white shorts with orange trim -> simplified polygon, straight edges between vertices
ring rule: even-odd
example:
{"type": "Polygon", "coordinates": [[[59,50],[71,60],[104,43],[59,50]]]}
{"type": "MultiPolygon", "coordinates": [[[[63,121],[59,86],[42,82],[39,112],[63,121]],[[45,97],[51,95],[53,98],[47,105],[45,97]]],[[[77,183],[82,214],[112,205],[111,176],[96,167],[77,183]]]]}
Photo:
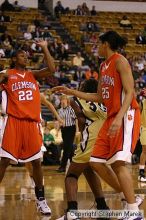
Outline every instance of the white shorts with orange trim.
{"type": "Polygon", "coordinates": [[[103,125],[100,131],[93,150],[91,156],[90,160],[91,162],[95,162],[106,163],[111,164],[118,160],[123,161],[130,163],[131,163],[131,158],[132,154],[134,151],[137,141],[139,137],[140,127],[140,113],[139,109],[135,110],[134,109],[127,111],[127,112],[124,117],[122,126],[121,126],[120,130],[116,135],[115,137],[109,137],[107,134],[110,127],[115,117],[111,117],[106,120],[103,125]]]}

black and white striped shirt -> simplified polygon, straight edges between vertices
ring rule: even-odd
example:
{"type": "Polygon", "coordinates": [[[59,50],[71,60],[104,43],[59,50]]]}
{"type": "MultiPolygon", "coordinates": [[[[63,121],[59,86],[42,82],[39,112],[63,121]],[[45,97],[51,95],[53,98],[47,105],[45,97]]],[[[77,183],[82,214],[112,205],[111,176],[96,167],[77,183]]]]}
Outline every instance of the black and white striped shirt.
{"type": "Polygon", "coordinates": [[[67,106],[66,108],[60,108],[58,111],[59,116],[63,119],[65,123],[65,127],[72,126],[76,124],[76,120],[75,119],[77,118],[73,109],[71,106],[67,106]]]}

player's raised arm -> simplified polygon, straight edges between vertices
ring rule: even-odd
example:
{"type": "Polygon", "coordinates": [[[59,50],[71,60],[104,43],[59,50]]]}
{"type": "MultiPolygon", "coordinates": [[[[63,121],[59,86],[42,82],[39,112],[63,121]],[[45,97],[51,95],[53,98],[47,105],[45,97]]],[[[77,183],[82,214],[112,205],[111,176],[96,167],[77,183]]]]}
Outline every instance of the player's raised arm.
{"type": "Polygon", "coordinates": [[[33,71],[33,73],[36,79],[42,78],[46,77],[51,74],[55,71],[55,67],[54,60],[50,53],[48,49],[48,42],[43,40],[40,40],[36,42],[37,45],[42,48],[45,58],[47,66],[47,68],[44,68],[40,70],[37,70],[33,71]]]}
{"type": "Polygon", "coordinates": [[[72,89],[70,89],[64,86],[56,86],[58,87],[53,87],[55,88],[51,89],[52,92],[56,92],[63,93],[67,95],[72,95],[78,97],[87,101],[97,102],[101,102],[101,97],[96,93],[87,93],[79,91],[72,89]]]}

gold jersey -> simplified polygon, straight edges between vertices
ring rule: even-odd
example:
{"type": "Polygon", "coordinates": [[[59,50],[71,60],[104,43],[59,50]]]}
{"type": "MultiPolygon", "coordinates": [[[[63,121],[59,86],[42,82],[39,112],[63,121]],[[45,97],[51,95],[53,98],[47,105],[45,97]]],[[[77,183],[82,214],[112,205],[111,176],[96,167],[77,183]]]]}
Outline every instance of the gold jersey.
{"type": "Polygon", "coordinates": [[[84,163],[89,162],[90,156],[96,140],[98,133],[106,118],[106,108],[101,104],[90,102],[80,99],[76,99],[76,102],[82,111],[85,117],[85,126],[83,131],[82,131],[80,140],[77,144],[77,149],[75,152],[75,156],[73,157],[73,161],[77,163],[84,163]]]}
{"type": "Polygon", "coordinates": [[[141,120],[141,125],[144,127],[146,127],[146,99],[143,99],[142,103],[142,107],[141,120]]]}

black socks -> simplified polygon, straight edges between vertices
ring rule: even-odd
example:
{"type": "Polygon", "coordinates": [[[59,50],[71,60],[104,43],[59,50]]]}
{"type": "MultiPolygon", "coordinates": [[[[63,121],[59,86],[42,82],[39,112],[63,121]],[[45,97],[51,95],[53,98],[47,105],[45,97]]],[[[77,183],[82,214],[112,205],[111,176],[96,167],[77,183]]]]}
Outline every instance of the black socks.
{"type": "Polygon", "coordinates": [[[35,187],[35,194],[38,200],[40,201],[44,200],[44,186],[41,188],[35,187]]]}

